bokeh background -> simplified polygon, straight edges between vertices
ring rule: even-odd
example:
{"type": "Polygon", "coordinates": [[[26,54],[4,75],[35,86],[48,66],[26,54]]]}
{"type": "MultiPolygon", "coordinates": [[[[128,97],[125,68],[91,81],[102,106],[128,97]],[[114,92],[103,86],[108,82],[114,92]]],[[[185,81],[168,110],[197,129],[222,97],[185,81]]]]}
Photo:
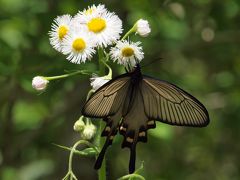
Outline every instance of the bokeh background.
{"type": "MultiPolygon", "coordinates": [[[[78,118],[89,87],[89,76],[77,76],[67,79],[51,82],[45,92],[39,93],[33,90],[31,86],[31,81],[34,76],[39,75],[51,76],[63,74],[65,70],[75,70],[81,68],[97,69],[94,60],[84,65],[75,65],[68,62],[65,57],[54,50],[49,44],[48,35],[52,21],[56,16],[68,13],[72,15],[92,4],[104,3],[109,10],[116,12],[123,21],[125,32],[140,18],[149,20],[152,30],[151,34],[148,38],[132,37],[132,40],[141,40],[145,54],[142,71],[146,74],[169,81],[183,88],[195,96],[206,106],[209,111],[211,122],[207,128],[195,128],[173,127],[159,122],[156,129],[149,131],[148,144],[138,143],[136,168],[144,161],[144,168],[141,174],[148,180],[235,180],[240,179],[240,86],[239,82],[240,74],[240,0],[191,0],[187,1],[161,0],[108,0],[103,1],[73,0],[0,0],[0,179],[5,180],[46,180],[61,179],[67,171],[68,152],[56,147],[52,143],[70,146],[79,139],[79,135],[71,129],[78,118]]],[[[128,173],[129,150],[120,148],[122,137],[118,136],[107,154],[108,179],[112,180],[128,173]]],[[[92,180],[97,179],[97,173],[93,168],[94,158],[74,157],[74,171],[80,180],[92,180]]],[[[124,72],[122,67],[112,63],[115,76],[124,72]]]]}

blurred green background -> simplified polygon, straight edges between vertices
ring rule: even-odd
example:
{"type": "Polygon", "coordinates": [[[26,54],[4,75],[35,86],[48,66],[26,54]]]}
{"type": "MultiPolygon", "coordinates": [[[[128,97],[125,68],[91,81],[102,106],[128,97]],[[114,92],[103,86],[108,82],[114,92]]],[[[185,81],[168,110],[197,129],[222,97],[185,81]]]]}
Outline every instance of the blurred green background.
{"type": "MultiPolygon", "coordinates": [[[[61,179],[67,171],[68,152],[51,145],[55,143],[70,146],[79,139],[79,135],[72,130],[73,124],[79,117],[89,87],[89,76],[78,76],[67,79],[51,82],[45,93],[38,93],[31,88],[31,81],[34,76],[39,75],[51,76],[63,74],[65,70],[72,70],[87,67],[92,69],[96,68],[93,61],[84,65],[75,65],[68,62],[64,56],[54,50],[49,44],[48,35],[52,21],[56,16],[68,13],[72,15],[94,3],[104,3],[109,10],[116,12],[123,21],[125,32],[140,18],[149,20],[152,30],[152,34],[148,38],[133,37],[134,40],[141,40],[145,54],[143,73],[169,81],[181,87],[195,96],[206,106],[209,111],[211,121],[209,126],[205,128],[194,128],[174,127],[157,122],[157,128],[149,131],[148,144],[138,143],[136,168],[144,161],[144,169],[141,174],[148,180],[235,180],[240,179],[240,88],[239,84],[240,72],[240,0],[191,0],[187,1],[159,0],[108,0],[103,1],[77,0],[0,0],[0,180],[38,180],[42,179],[46,180],[61,179]],[[159,58],[164,58],[151,64],[151,61],[159,58]]],[[[122,137],[118,136],[107,153],[108,179],[112,180],[128,173],[129,150],[120,148],[122,137]]],[[[98,178],[96,172],[93,168],[94,158],[74,157],[74,171],[80,180],[93,180],[98,178]]],[[[122,73],[124,69],[113,63],[115,76],[122,73]]]]}

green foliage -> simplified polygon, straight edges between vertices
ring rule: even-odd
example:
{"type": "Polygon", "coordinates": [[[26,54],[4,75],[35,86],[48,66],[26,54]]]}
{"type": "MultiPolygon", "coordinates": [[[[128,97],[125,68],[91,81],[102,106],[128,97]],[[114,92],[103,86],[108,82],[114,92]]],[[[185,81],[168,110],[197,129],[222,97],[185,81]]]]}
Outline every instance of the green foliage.
{"type": "MultiPolygon", "coordinates": [[[[238,142],[240,129],[240,88],[239,84],[240,70],[240,23],[240,3],[236,0],[199,0],[193,1],[149,0],[95,1],[31,0],[0,0],[0,129],[0,179],[7,180],[17,179],[22,180],[53,179],[59,179],[65,175],[68,158],[68,152],[55,147],[51,143],[63,144],[69,147],[80,137],[72,128],[75,121],[79,118],[82,105],[89,89],[89,76],[81,75],[51,83],[45,92],[40,94],[31,88],[31,81],[34,76],[39,75],[53,76],[63,74],[65,70],[72,70],[87,69],[93,72],[96,68],[94,63],[90,62],[85,65],[75,65],[67,62],[64,56],[56,52],[49,44],[48,35],[53,18],[59,15],[68,13],[73,14],[93,3],[104,3],[110,10],[115,11],[126,24],[124,29],[129,29],[138,18],[148,19],[153,30],[149,37],[141,39],[145,54],[142,71],[146,74],[175,83],[195,96],[205,104],[210,114],[210,125],[203,129],[194,128],[174,127],[157,122],[157,128],[149,131],[147,143],[138,145],[137,168],[144,161],[144,167],[141,173],[146,179],[157,180],[165,179],[170,180],[193,180],[211,179],[232,180],[240,178],[240,146],[238,142]],[[163,59],[150,64],[153,60],[163,58],[163,59]]],[[[128,173],[128,151],[120,149],[121,136],[113,144],[107,155],[107,163],[109,179],[116,179],[128,173]]],[[[93,167],[93,159],[76,156],[73,160],[73,169],[79,179],[96,179],[97,175],[93,167]]],[[[123,69],[118,66],[114,65],[114,73],[122,73],[123,69]]],[[[139,40],[136,36],[132,39],[139,40]]]]}

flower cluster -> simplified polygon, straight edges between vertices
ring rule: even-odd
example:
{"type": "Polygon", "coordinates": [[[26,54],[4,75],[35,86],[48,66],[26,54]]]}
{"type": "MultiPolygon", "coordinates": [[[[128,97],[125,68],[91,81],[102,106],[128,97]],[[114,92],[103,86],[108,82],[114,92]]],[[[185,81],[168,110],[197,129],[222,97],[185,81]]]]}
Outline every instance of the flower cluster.
{"type": "Polygon", "coordinates": [[[90,140],[95,135],[96,131],[96,126],[93,124],[92,124],[91,120],[87,118],[86,123],[84,122],[84,118],[82,115],[75,123],[73,127],[73,128],[75,131],[80,133],[82,138],[83,139],[90,140]]]}
{"type": "MultiPolygon", "coordinates": [[[[121,34],[123,31],[121,19],[113,12],[107,10],[104,5],[100,4],[98,5],[93,5],[82,11],[79,11],[76,15],[72,16],[68,14],[55,18],[49,33],[50,38],[50,43],[54,49],[63,54],[66,55],[66,59],[71,62],[77,64],[84,63],[89,60],[93,59],[94,54],[97,52],[96,50],[102,49],[106,56],[113,61],[125,66],[126,68],[130,70],[144,58],[144,54],[141,46],[141,42],[133,42],[129,40],[129,34],[134,33],[143,37],[148,36],[151,31],[148,21],[141,19],[137,20],[131,29],[121,38],[121,34]],[[110,52],[106,52],[107,46],[110,46],[110,52]]],[[[40,91],[45,89],[49,81],[54,78],[44,77],[40,77],[35,77],[32,82],[33,88],[40,91]]],[[[111,79],[111,75],[100,77],[94,76],[90,79],[93,90],[96,90],[111,79]]]]}
{"type": "Polygon", "coordinates": [[[94,5],[79,12],[73,17],[69,15],[65,15],[57,17],[54,21],[52,28],[49,34],[50,36],[50,44],[58,51],[64,54],[70,62],[79,64],[83,63],[87,60],[91,60],[92,57],[95,52],[95,47],[106,47],[113,44],[119,39],[122,32],[122,22],[117,15],[107,10],[104,5],[100,5],[96,6],[94,5]]]}
{"type": "MultiPolygon", "coordinates": [[[[82,11],[79,11],[75,16],[65,15],[59,16],[55,19],[50,32],[49,31],[50,39],[50,43],[53,47],[53,48],[67,56],[67,58],[70,62],[79,64],[84,63],[88,60],[91,60],[97,48],[105,48],[110,45],[113,46],[110,53],[112,59],[120,64],[126,65],[130,63],[132,67],[138,62],[140,62],[143,58],[143,54],[142,49],[140,46],[139,48],[140,42],[135,43],[128,40],[128,41],[121,39],[122,27],[122,22],[120,18],[114,13],[107,10],[104,5],[99,5],[97,6],[93,5],[82,11]]],[[[146,37],[151,31],[149,27],[148,21],[139,19],[132,30],[133,31],[141,36],[146,37]]]]}

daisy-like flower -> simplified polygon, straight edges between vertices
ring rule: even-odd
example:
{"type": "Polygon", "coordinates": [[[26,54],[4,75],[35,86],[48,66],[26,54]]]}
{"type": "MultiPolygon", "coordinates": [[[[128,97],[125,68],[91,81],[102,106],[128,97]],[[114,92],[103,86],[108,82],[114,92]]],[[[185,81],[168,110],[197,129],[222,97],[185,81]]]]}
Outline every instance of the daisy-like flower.
{"type": "Polygon", "coordinates": [[[63,40],[62,45],[62,50],[63,54],[67,55],[67,58],[70,62],[78,64],[83,63],[81,62],[85,63],[86,60],[90,60],[95,52],[94,48],[96,44],[94,39],[92,37],[83,27],[79,26],[75,26],[75,27],[71,29],[71,30],[63,40]]]}
{"type": "Polygon", "coordinates": [[[88,9],[78,13],[74,18],[74,22],[76,22],[79,24],[84,25],[91,34],[96,40],[98,46],[103,47],[107,47],[107,45],[110,45],[115,42],[120,38],[120,34],[122,33],[122,22],[117,15],[106,10],[104,6],[105,5],[100,5],[96,6],[94,5],[88,8],[88,9]]]}
{"type": "Polygon", "coordinates": [[[41,76],[37,76],[33,78],[32,83],[32,87],[37,90],[40,91],[46,89],[47,85],[49,82],[48,80],[41,76]]]}
{"type": "Polygon", "coordinates": [[[132,68],[144,58],[144,54],[142,50],[142,47],[140,46],[141,42],[134,42],[123,40],[125,41],[118,41],[115,47],[112,47],[110,51],[110,52],[111,57],[115,63],[116,60],[118,64],[121,64],[127,67],[130,65],[132,68]]]}
{"type": "Polygon", "coordinates": [[[136,33],[143,37],[147,37],[151,31],[149,24],[147,20],[146,20],[141,19],[137,21],[136,26],[136,33]]]}
{"type": "Polygon", "coordinates": [[[103,76],[105,77],[99,77],[95,75],[94,74],[92,78],[90,78],[91,85],[94,90],[100,89],[99,88],[110,80],[111,79],[107,79],[107,77],[103,76]]]}
{"type": "Polygon", "coordinates": [[[54,19],[54,22],[51,27],[51,31],[49,33],[50,39],[50,43],[53,47],[55,49],[60,52],[61,52],[62,48],[62,42],[64,38],[68,33],[70,28],[71,22],[72,17],[69,15],[65,15],[61,16],[58,16],[58,17],[54,19]]]}

